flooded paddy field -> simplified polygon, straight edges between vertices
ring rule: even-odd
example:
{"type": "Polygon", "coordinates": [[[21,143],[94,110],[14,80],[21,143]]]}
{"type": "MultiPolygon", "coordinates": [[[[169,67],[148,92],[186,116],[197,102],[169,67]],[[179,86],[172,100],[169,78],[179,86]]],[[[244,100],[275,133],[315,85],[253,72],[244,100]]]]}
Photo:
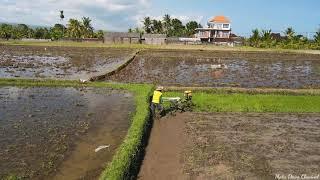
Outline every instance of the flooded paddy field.
{"type": "Polygon", "coordinates": [[[125,62],[134,52],[134,50],[127,49],[107,48],[62,47],[27,46],[0,46],[0,77],[13,78],[11,77],[30,78],[43,78],[66,79],[87,79],[93,76],[99,75],[113,70],[117,67],[125,62]]]}
{"type": "Polygon", "coordinates": [[[131,115],[135,108],[132,94],[125,91],[114,90],[105,88],[77,88],[29,87],[25,88],[19,87],[0,87],[0,180],[10,175],[30,179],[76,179],[80,178],[89,179],[95,179],[98,177],[108,161],[111,160],[116,149],[121,143],[126,134],[130,124],[129,120],[131,115]],[[95,152],[99,146],[106,146],[100,150],[95,152]]]}
{"type": "Polygon", "coordinates": [[[132,63],[118,73],[106,79],[108,81],[135,82],[139,82],[156,83],[165,85],[186,86],[225,86],[250,88],[259,87],[282,88],[320,88],[320,55],[312,54],[299,54],[279,52],[251,52],[229,51],[171,50],[147,50],[141,52],[132,63]]]}
{"type": "Polygon", "coordinates": [[[182,113],[175,116],[169,116],[156,121],[151,132],[149,143],[146,150],[146,154],[139,175],[139,179],[165,179],[276,179],[277,175],[288,177],[289,173],[297,177],[305,174],[311,177],[319,175],[320,163],[320,113],[305,113],[301,114],[293,113],[188,113],[182,113]]]}

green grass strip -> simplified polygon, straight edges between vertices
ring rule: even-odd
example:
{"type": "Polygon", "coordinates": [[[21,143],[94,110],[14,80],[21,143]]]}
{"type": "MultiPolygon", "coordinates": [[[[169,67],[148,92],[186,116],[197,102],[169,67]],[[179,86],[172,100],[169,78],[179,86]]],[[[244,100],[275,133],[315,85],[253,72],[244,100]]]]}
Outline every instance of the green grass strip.
{"type": "Polygon", "coordinates": [[[81,86],[94,87],[110,87],[110,88],[127,90],[133,93],[135,99],[136,109],[135,113],[132,118],[131,125],[123,142],[117,150],[111,162],[107,165],[105,170],[101,173],[100,179],[116,180],[121,179],[130,179],[133,174],[131,174],[133,168],[137,168],[137,162],[139,158],[141,151],[143,147],[143,138],[147,130],[149,123],[149,106],[148,99],[150,94],[153,87],[152,85],[142,84],[123,84],[121,83],[117,84],[102,82],[91,82],[83,84],[77,81],[59,80],[42,80],[20,79],[0,79],[0,86],[26,86],[31,87],[36,86],[71,87],[77,87],[81,86]]]}
{"type": "MultiPolygon", "coordinates": [[[[195,105],[195,111],[202,112],[267,112],[308,113],[320,112],[320,96],[310,95],[294,95],[272,94],[257,94],[235,93],[222,93],[194,92],[193,95],[193,101],[195,105]]],[[[183,96],[182,92],[167,92],[163,95],[168,97],[183,96]]]]}

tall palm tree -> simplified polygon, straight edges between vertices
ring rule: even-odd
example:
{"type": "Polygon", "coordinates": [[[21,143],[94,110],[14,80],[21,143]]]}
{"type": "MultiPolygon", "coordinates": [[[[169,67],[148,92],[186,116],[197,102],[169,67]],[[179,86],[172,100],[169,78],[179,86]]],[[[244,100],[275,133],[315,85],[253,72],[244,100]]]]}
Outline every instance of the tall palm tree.
{"type": "Polygon", "coordinates": [[[82,20],[83,33],[84,37],[89,38],[93,37],[93,30],[94,30],[91,24],[91,19],[88,17],[83,17],[82,20]]]}
{"type": "Polygon", "coordinates": [[[171,28],[171,22],[172,24],[171,20],[172,22],[170,15],[169,14],[165,14],[163,18],[163,21],[164,33],[168,34],[171,28]]]}
{"type": "Polygon", "coordinates": [[[144,29],[146,33],[151,33],[151,27],[152,23],[150,17],[145,17],[143,22],[144,24],[144,29]]]}
{"type": "Polygon", "coordinates": [[[257,47],[260,39],[261,38],[260,35],[259,29],[254,29],[253,31],[252,29],[252,34],[250,38],[249,39],[251,45],[255,47],[257,47]]]}
{"type": "Polygon", "coordinates": [[[68,36],[72,38],[81,38],[82,30],[82,26],[81,22],[77,21],[79,20],[73,19],[69,19],[67,31],[68,32],[68,36]]]}
{"type": "Polygon", "coordinates": [[[319,45],[320,44],[320,27],[314,36],[315,43],[316,41],[319,45]]]}
{"type": "Polygon", "coordinates": [[[64,11],[62,10],[60,10],[60,18],[62,22],[64,18],[64,11]]]}
{"type": "Polygon", "coordinates": [[[285,31],[284,33],[286,37],[290,40],[294,38],[295,34],[295,32],[293,28],[292,27],[288,27],[285,31]]]}

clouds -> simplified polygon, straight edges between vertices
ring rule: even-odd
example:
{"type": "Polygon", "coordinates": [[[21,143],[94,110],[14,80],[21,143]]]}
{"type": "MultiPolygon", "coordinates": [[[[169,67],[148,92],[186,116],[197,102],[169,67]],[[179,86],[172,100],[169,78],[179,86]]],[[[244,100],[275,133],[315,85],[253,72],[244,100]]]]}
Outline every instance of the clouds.
{"type": "Polygon", "coordinates": [[[134,1],[130,0],[58,0],[15,0],[11,1],[5,0],[0,0],[0,19],[9,22],[32,24],[39,25],[52,25],[56,23],[60,23],[59,10],[64,10],[65,17],[65,21],[70,18],[75,18],[79,19],[84,16],[90,17],[94,26],[98,29],[117,30],[125,30],[129,27],[136,26],[138,17],[142,16],[146,12],[151,3],[150,0],[138,0],[134,1]]]}
{"type": "MultiPolygon", "coordinates": [[[[127,31],[128,28],[134,28],[137,26],[142,26],[142,21],[145,16],[161,20],[164,14],[160,14],[156,6],[152,6],[154,1],[155,0],[89,0],[16,0],[0,0],[0,20],[5,22],[22,23],[34,25],[42,25],[51,26],[56,23],[61,23],[59,13],[60,10],[64,10],[65,18],[63,24],[66,24],[68,19],[72,18],[81,19],[83,16],[91,18],[95,29],[103,29],[111,31],[127,31]]],[[[180,19],[184,23],[185,23],[191,20],[195,20],[199,22],[203,19],[203,16],[195,16],[193,15],[189,16],[174,14],[171,17],[180,19]]]]}

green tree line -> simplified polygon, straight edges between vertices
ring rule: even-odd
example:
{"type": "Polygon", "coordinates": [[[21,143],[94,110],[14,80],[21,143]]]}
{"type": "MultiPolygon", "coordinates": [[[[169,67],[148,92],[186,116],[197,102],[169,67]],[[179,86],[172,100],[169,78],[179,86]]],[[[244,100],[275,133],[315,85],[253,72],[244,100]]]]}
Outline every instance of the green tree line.
{"type": "Polygon", "coordinates": [[[274,34],[271,29],[267,30],[262,30],[256,29],[252,30],[252,34],[249,38],[245,39],[245,45],[253,47],[262,48],[273,48],[294,49],[320,49],[320,29],[316,32],[313,38],[314,39],[309,39],[303,35],[297,34],[293,28],[289,27],[283,32],[284,36],[280,36],[279,34],[274,34]]]}
{"type": "Polygon", "coordinates": [[[43,27],[32,28],[25,24],[20,24],[16,25],[6,24],[7,23],[0,24],[0,39],[7,39],[5,40],[14,39],[30,38],[41,39],[46,39],[57,40],[65,38],[74,38],[78,39],[83,38],[103,38],[104,34],[102,30],[95,31],[91,24],[91,19],[88,17],[83,17],[81,21],[71,18],[68,22],[67,27],[61,24],[56,24],[52,27],[49,28],[43,27]]]}
{"type": "Polygon", "coordinates": [[[163,16],[162,20],[159,20],[153,19],[149,17],[145,17],[143,21],[143,28],[141,29],[137,28],[133,29],[129,29],[128,32],[146,33],[155,34],[165,34],[169,37],[191,37],[196,33],[194,29],[203,27],[197,22],[195,21],[190,21],[184,25],[181,20],[177,18],[173,18],[168,14],[167,14],[163,16]]]}

